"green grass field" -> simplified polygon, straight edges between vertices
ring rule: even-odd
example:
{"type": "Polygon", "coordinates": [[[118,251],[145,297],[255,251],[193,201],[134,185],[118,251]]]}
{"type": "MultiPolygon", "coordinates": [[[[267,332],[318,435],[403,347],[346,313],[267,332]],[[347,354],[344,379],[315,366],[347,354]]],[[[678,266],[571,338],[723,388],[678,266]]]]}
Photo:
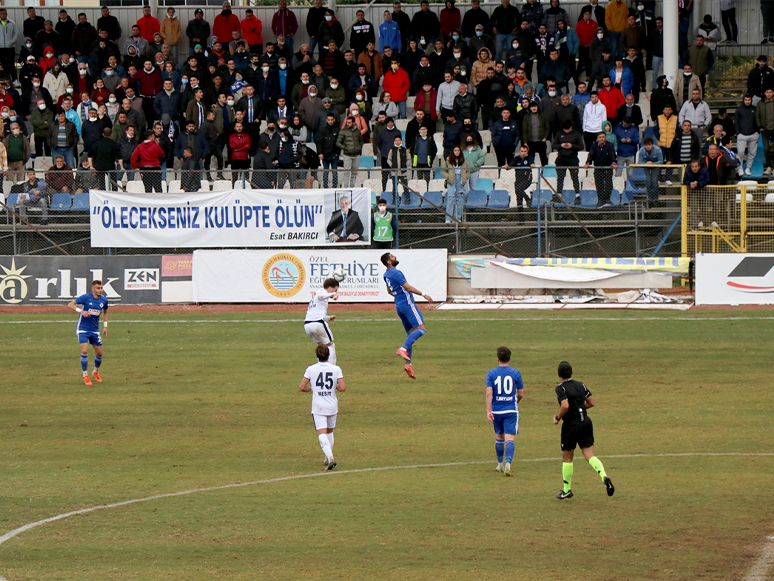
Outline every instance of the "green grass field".
{"type": "Polygon", "coordinates": [[[72,316],[4,314],[0,322],[2,334],[0,536],[22,525],[85,507],[192,489],[303,475],[316,475],[153,500],[74,516],[28,530],[0,545],[0,575],[10,581],[32,580],[393,579],[397,580],[510,578],[519,580],[662,579],[741,579],[773,532],[769,482],[774,471],[770,393],[774,318],[761,311],[666,313],[599,312],[553,313],[427,313],[428,334],[415,347],[416,382],[407,379],[393,350],[402,342],[402,328],[394,313],[348,313],[335,305],[334,333],[348,389],[341,397],[335,448],[338,466],[334,473],[322,473],[322,456],[309,414],[311,396],[296,389],[306,366],[314,362],[314,345],[302,331],[303,314],[229,315],[129,315],[113,309],[103,365],[104,384],[87,389],[82,383],[72,316]],[[561,487],[559,429],[550,422],[555,410],[556,363],[567,358],[594,394],[596,449],[617,489],[609,499],[596,473],[576,454],[573,499],[559,502],[554,496],[561,487]],[[513,479],[495,473],[494,437],[484,409],[484,377],[500,344],[510,345],[525,382],[513,479]],[[346,471],[400,466],[392,470],[346,471]]]}

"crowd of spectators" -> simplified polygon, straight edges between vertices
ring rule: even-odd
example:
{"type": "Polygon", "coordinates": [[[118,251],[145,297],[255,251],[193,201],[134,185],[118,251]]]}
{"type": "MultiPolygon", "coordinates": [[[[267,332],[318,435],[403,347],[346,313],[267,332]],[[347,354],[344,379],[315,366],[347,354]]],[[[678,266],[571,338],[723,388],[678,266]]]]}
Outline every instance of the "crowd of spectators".
{"type": "MultiPolygon", "coordinates": [[[[304,19],[309,42],[293,46],[300,19],[280,0],[265,41],[263,23],[249,8],[241,19],[226,1],[211,25],[199,9],[188,23],[181,23],[172,5],[160,23],[146,5],[132,29],[125,32],[106,6],[95,25],[82,12],[74,22],[63,7],[55,23],[40,16],[30,7],[21,32],[0,7],[0,129],[5,137],[0,149],[0,165],[13,182],[22,180],[30,156],[53,156],[51,172],[69,172],[73,181],[46,175],[47,190],[69,192],[106,182],[117,187],[124,172],[130,181],[138,171],[148,191],[160,191],[165,170],[203,170],[182,172],[182,189],[192,192],[230,166],[233,180],[245,175],[258,187],[311,186],[313,174],[294,171],[320,169],[320,186],[354,186],[361,155],[369,142],[377,165],[385,170],[381,183],[385,190],[390,175],[431,180],[431,170],[441,165],[450,195],[473,189],[488,152],[494,154],[501,168],[547,165],[549,150],[557,153],[559,191],[569,170],[574,190],[579,193],[578,168],[593,166],[600,206],[608,205],[613,179],[628,164],[698,164],[720,185],[751,171],[761,134],[770,168],[774,133],[774,74],[763,55],[749,77],[748,95],[731,120],[722,108],[714,118],[703,96],[715,61],[713,48],[720,40],[720,27],[705,16],[689,43],[687,24],[691,2],[680,11],[680,78],[672,88],[663,74],[663,18],[654,13],[655,3],[649,0],[588,2],[574,23],[557,0],[545,4],[530,0],[517,7],[505,0],[490,13],[473,0],[463,15],[453,0],[436,14],[425,0],[411,18],[396,1],[376,26],[359,10],[353,23],[340,23],[334,11],[316,0],[304,19]],[[188,38],[188,54],[180,50],[183,34],[188,38]],[[20,35],[24,44],[18,54],[13,50],[20,35]]],[[[647,172],[648,195],[657,198],[659,184],[670,183],[670,173],[647,172]]],[[[29,184],[25,204],[41,204],[39,184],[29,184]]],[[[517,200],[527,203],[524,170],[515,182],[517,200]]],[[[737,28],[725,9],[726,42],[734,42],[737,28]]]]}

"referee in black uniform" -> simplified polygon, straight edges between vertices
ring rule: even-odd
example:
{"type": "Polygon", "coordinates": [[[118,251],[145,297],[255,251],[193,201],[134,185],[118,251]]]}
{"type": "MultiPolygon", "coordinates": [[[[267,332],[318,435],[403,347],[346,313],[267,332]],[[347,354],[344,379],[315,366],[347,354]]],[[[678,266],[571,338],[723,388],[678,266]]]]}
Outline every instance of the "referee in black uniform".
{"type": "Polygon", "coordinates": [[[558,374],[562,381],[555,389],[560,409],[557,415],[553,416],[553,423],[557,424],[562,421],[561,435],[563,490],[556,495],[558,499],[572,498],[571,482],[573,473],[573,456],[576,446],[580,447],[582,453],[593,469],[598,472],[606,488],[608,496],[612,496],[615,490],[612,481],[606,474],[602,463],[594,454],[594,439],[592,422],[587,413],[587,409],[594,406],[592,395],[584,383],[572,379],[572,367],[568,362],[564,361],[558,365],[558,374]]]}

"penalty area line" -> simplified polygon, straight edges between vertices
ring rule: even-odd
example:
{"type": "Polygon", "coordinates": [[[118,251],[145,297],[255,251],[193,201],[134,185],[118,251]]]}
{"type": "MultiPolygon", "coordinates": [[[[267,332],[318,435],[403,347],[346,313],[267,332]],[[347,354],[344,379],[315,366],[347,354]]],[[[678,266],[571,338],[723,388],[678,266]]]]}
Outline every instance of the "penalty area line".
{"type": "MultiPolygon", "coordinates": [[[[251,486],[318,477],[332,477],[338,475],[366,473],[406,469],[420,469],[490,464],[492,460],[482,461],[452,462],[444,463],[403,465],[355,469],[336,471],[324,471],[257,480],[246,482],[196,488],[187,490],[154,495],[112,503],[93,506],[68,512],[26,524],[0,536],[0,546],[22,533],[37,527],[71,517],[109,509],[122,507],[155,500],[185,496],[197,493],[233,489],[251,486]]],[[[746,457],[755,456],[772,457],[774,453],[719,452],[715,453],[688,452],[686,453],[649,453],[608,455],[599,457],[624,459],[629,458],[664,457],[712,457],[733,456],[746,457]]],[[[765,581],[766,576],[774,561],[774,536],[770,536],[761,556],[756,560],[744,581],[765,581]]],[[[520,463],[558,461],[556,456],[549,457],[515,460],[520,463]]],[[[4,576],[0,575],[0,581],[8,581],[4,576]]]]}

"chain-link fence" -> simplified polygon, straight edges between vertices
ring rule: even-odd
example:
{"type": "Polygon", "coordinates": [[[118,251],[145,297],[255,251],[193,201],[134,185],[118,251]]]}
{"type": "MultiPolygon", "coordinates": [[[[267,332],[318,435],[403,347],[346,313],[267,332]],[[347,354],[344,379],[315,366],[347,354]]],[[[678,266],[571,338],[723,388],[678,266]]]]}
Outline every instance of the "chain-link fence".
{"type": "Polygon", "coordinates": [[[683,211],[687,217],[685,221],[684,244],[687,256],[702,252],[722,253],[741,252],[774,252],[774,189],[768,185],[744,185],[731,186],[709,186],[701,188],[685,187],[683,211]]]}
{"type": "MultiPolygon", "coordinates": [[[[454,253],[497,252],[513,256],[625,256],[680,255],[680,188],[683,166],[633,166],[616,168],[572,167],[484,167],[471,171],[467,168],[416,168],[388,170],[377,168],[340,169],[332,162],[327,168],[309,169],[282,168],[277,165],[273,170],[148,170],[95,172],[82,167],[77,172],[39,172],[36,178],[50,182],[48,190],[37,200],[35,184],[28,181],[5,185],[8,194],[0,224],[0,254],[40,254],[57,253],[86,254],[156,252],[160,249],[107,249],[90,247],[89,231],[89,189],[106,189],[140,194],[150,190],[155,195],[248,189],[304,189],[366,187],[372,191],[372,207],[382,198],[399,223],[394,242],[398,248],[445,248],[454,253]]],[[[176,252],[190,252],[190,248],[179,248],[176,252]]]]}

